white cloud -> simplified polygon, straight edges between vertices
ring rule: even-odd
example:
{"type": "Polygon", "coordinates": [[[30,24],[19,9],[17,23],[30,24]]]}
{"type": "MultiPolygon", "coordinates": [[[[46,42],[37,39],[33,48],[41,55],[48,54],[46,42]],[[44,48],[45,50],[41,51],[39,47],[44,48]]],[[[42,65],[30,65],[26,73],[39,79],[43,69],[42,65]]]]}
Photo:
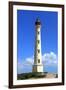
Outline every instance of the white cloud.
{"type": "Polygon", "coordinates": [[[28,70],[31,71],[32,65],[29,60],[29,62],[28,63],[27,59],[28,61],[28,58],[24,60],[18,60],[18,65],[17,72],[20,73],[28,72],[28,70]]]}
{"type": "Polygon", "coordinates": [[[29,65],[33,65],[34,61],[34,58],[32,57],[28,57],[30,58],[26,58],[26,61],[29,65]]]}
{"type": "Polygon", "coordinates": [[[43,54],[42,58],[44,61],[47,60],[56,60],[56,56],[57,57],[55,53],[51,52],[49,53],[47,53],[43,54]]]}
{"type": "MultiPolygon", "coordinates": [[[[54,64],[52,65],[57,64],[57,55],[53,52],[49,52],[51,53],[44,53],[42,56],[42,63],[45,65],[49,65],[54,64]]],[[[28,57],[24,60],[20,60],[18,63],[18,66],[21,67],[25,66],[26,65],[33,65],[34,61],[34,57],[32,56],[33,57],[28,57]]]]}
{"type": "Polygon", "coordinates": [[[57,63],[57,55],[53,52],[49,52],[51,53],[47,53],[43,54],[42,59],[44,65],[56,65],[57,63]]]}
{"type": "MultiPolygon", "coordinates": [[[[42,56],[42,62],[44,66],[56,66],[58,62],[57,57],[57,55],[53,52],[49,52],[51,53],[44,53],[42,56]]],[[[25,69],[25,68],[29,69],[27,68],[31,68],[34,62],[34,57],[32,56],[33,57],[28,57],[24,60],[18,60],[18,70],[19,72],[25,69]]]]}

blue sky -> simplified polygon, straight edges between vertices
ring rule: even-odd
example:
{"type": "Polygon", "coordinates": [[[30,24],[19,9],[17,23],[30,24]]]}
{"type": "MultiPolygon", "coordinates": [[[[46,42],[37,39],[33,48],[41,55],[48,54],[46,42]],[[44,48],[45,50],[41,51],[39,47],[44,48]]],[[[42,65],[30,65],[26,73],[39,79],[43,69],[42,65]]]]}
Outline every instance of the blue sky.
{"type": "Polygon", "coordinates": [[[20,73],[31,72],[32,71],[32,67],[34,55],[35,38],[35,22],[38,17],[39,17],[40,20],[42,24],[41,29],[41,44],[42,54],[42,58],[44,65],[44,71],[51,72],[56,72],[57,74],[57,62],[58,50],[57,52],[58,44],[57,46],[58,42],[58,31],[57,33],[58,25],[57,27],[58,23],[57,25],[58,21],[57,22],[58,18],[58,14],[57,12],[43,11],[36,11],[22,10],[18,10],[17,13],[17,52],[18,50],[17,55],[18,66],[17,70],[19,74],[20,73]],[[49,60],[52,63],[48,63],[49,60]],[[52,56],[52,61],[51,59],[52,56]],[[48,57],[48,61],[47,59],[48,57]],[[53,64],[54,62],[54,66],[53,64]]]}

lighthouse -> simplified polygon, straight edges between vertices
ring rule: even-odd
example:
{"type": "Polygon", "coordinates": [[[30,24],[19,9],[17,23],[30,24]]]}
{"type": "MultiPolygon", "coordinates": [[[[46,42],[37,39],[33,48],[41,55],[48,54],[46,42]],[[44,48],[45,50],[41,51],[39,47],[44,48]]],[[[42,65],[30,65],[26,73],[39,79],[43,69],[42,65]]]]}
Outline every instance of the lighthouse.
{"type": "Polygon", "coordinates": [[[37,72],[35,73],[39,72],[43,72],[43,68],[42,59],[41,55],[42,57],[41,52],[41,24],[40,19],[36,19],[35,26],[35,44],[34,57],[34,61],[33,68],[32,72],[37,72]]]}

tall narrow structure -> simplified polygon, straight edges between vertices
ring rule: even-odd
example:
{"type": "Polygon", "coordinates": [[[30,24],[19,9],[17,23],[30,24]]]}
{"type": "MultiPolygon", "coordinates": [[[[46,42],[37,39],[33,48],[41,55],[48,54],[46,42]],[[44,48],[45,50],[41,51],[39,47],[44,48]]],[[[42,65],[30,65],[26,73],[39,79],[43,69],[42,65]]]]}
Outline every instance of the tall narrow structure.
{"type": "Polygon", "coordinates": [[[43,68],[41,54],[41,23],[39,19],[37,19],[35,23],[35,29],[36,27],[35,33],[36,31],[35,38],[35,48],[34,59],[33,72],[43,72],[43,68]]]}

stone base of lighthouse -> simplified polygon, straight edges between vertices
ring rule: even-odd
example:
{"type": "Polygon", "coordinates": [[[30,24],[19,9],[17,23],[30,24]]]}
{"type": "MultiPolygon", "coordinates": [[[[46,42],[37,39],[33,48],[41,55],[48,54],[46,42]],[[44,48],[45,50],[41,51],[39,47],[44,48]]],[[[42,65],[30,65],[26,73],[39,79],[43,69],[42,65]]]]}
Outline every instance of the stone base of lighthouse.
{"type": "Polygon", "coordinates": [[[40,65],[33,65],[33,70],[31,71],[36,73],[39,72],[43,72],[43,65],[42,64],[40,65]]]}

